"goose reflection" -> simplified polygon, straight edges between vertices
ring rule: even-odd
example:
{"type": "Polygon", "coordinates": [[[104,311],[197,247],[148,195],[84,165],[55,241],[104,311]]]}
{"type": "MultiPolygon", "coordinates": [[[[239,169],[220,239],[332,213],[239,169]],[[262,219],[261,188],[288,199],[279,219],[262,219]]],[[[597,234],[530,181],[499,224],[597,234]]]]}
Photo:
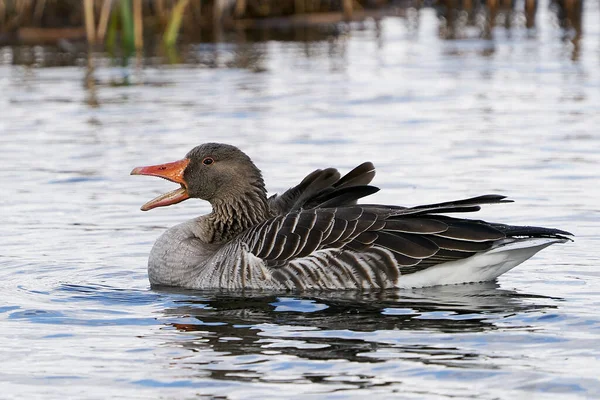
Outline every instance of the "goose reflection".
{"type": "MultiPolygon", "coordinates": [[[[455,342],[446,345],[426,340],[416,344],[412,333],[429,333],[426,338],[515,328],[502,323],[505,318],[519,314],[557,307],[552,304],[556,299],[501,289],[495,282],[477,284],[447,286],[424,289],[374,293],[354,293],[350,292],[270,295],[255,293],[233,294],[214,292],[196,292],[176,301],[174,306],[164,310],[164,314],[177,331],[192,335],[189,340],[177,340],[177,345],[196,351],[210,350],[230,356],[276,354],[290,355],[311,360],[345,360],[363,362],[378,362],[394,357],[450,366],[481,361],[479,355],[458,347],[455,342]]],[[[528,328],[520,324],[517,329],[528,328]]]]}

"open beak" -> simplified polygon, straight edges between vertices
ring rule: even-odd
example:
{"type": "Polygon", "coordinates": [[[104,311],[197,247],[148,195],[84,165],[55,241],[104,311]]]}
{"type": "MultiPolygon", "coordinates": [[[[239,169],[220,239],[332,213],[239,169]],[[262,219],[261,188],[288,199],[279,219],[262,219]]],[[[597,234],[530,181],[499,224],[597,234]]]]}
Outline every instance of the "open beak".
{"type": "Polygon", "coordinates": [[[186,158],[181,160],[169,163],[151,166],[133,168],[130,175],[143,175],[156,176],[180,184],[180,188],[162,195],[148,202],[141,207],[141,211],[147,211],[154,208],[175,204],[190,198],[187,189],[187,183],[183,177],[184,171],[190,161],[190,160],[186,158]]]}

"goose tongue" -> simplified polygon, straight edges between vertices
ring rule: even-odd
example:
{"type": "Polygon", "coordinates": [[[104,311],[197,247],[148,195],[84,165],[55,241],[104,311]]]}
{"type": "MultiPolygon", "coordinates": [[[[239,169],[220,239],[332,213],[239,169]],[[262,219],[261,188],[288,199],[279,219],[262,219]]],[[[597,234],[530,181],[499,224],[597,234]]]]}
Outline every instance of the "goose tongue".
{"type": "Polygon", "coordinates": [[[183,177],[184,171],[190,161],[188,158],[169,163],[151,166],[139,167],[135,168],[131,171],[131,175],[142,175],[157,176],[175,183],[179,183],[181,187],[173,191],[163,194],[148,202],[141,207],[141,211],[147,211],[153,208],[175,204],[190,198],[187,189],[187,183],[183,177]]]}

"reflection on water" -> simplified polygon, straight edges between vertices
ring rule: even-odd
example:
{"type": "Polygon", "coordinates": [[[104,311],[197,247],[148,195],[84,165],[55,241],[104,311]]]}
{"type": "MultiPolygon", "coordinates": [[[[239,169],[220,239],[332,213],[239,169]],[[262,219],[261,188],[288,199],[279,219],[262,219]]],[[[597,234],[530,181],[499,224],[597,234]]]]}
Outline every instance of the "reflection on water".
{"type": "Polygon", "coordinates": [[[509,35],[511,31],[519,31],[526,27],[528,35],[535,35],[534,28],[546,25],[557,26],[563,29],[564,38],[571,41],[576,48],[581,38],[582,30],[583,2],[579,1],[559,0],[551,0],[547,6],[551,12],[549,19],[537,21],[538,2],[534,0],[515,1],[497,0],[490,0],[483,2],[474,2],[470,0],[459,3],[449,0],[441,2],[437,8],[440,19],[439,34],[443,39],[463,39],[475,37],[489,39],[494,39],[494,29],[504,28],[509,35]]]}
{"type": "MultiPolygon", "coordinates": [[[[523,303],[524,299],[542,299],[546,297],[530,296],[500,289],[496,283],[453,286],[430,289],[365,293],[344,292],[338,293],[318,293],[310,296],[294,297],[246,293],[239,295],[216,294],[208,296],[199,294],[199,298],[182,301],[183,305],[164,311],[168,315],[189,315],[200,320],[199,326],[221,321],[227,316],[229,327],[219,327],[224,331],[235,328],[235,324],[258,324],[268,322],[276,315],[280,323],[288,325],[307,325],[320,329],[334,330],[347,329],[366,332],[384,329],[429,330],[444,332],[477,332],[495,328],[492,316],[496,313],[504,313],[525,312],[545,307],[541,305],[523,303]],[[435,318],[437,310],[443,310],[439,318],[435,318]],[[381,318],[382,313],[388,317],[381,318]]],[[[194,325],[176,326],[182,329],[193,330],[194,325]]]]}
{"type": "MultiPolygon", "coordinates": [[[[7,46],[0,49],[0,63],[36,67],[68,66],[72,65],[85,66],[84,87],[88,89],[86,103],[91,107],[99,106],[97,92],[99,86],[164,85],[169,83],[148,81],[143,75],[143,67],[157,66],[167,63],[183,63],[204,68],[243,68],[257,73],[266,72],[270,53],[274,51],[267,41],[292,41],[298,43],[307,58],[329,58],[332,72],[344,70],[347,66],[346,49],[352,31],[372,31],[372,38],[382,52],[387,40],[380,19],[354,23],[349,26],[337,25],[282,29],[242,30],[230,32],[222,39],[223,43],[206,42],[200,43],[186,43],[175,49],[165,50],[159,41],[147,41],[145,51],[145,58],[138,57],[132,61],[125,59],[112,59],[110,63],[124,66],[118,75],[113,74],[107,82],[97,76],[96,67],[106,67],[108,60],[103,53],[91,52],[85,44],[59,41],[57,46],[7,46]]],[[[537,18],[545,29],[554,29],[561,34],[556,35],[556,40],[563,42],[573,61],[579,60],[581,49],[583,6],[581,1],[553,0],[543,6],[548,8],[537,14],[537,1],[511,2],[492,0],[485,2],[468,1],[457,3],[449,0],[436,4],[438,37],[447,40],[461,40],[486,39],[485,44],[475,46],[480,55],[490,58],[496,50],[495,40],[536,40],[535,22],[537,18]]],[[[409,8],[398,17],[402,22],[408,38],[419,39],[422,15],[419,9],[409,8]]],[[[460,48],[449,52],[459,53],[466,51],[460,48]]]]}
{"type": "MultiPolygon", "coordinates": [[[[119,290],[106,286],[61,285],[52,296],[66,304],[77,302],[85,309],[92,310],[100,303],[107,310],[128,305],[167,305],[157,311],[157,318],[133,318],[126,313],[116,311],[105,316],[98,315],[87,320],[51,310],[8,310],[10,319],[39,324],[61,323],[73,326],[90,327],[164,326],[160,330],[145,334],[143,338],[157,340],[161,348],[171,348],[172,354],[165,360],[175,371],[188,370],[187,375],[229,382],[274,383],[280,384],[310,382],[320,385],[343,384],[346,390],[397,384],[422,366],[439,371],[452,371],[476,379],[482,375],[495,377],[502,363],[502,357],[494,356],[494,352],[515,341],[526,340],[528,344],[552,345],[557,339],[550,336],[529,337],[527,331],[535,331],[538,322],[556,317],[557,298],[528,294],[502,289],[495,282],[395,292],[361,293],[357,292],[323,293],[295,296],[286,294],[198,292],[174,289],[149,292],[129,290],[119,290]],[[473,341],[477,336],[487,334],[491,343],[473,341]],[[380,376],[379,369],[398,372],[380,376]],[[336,365],[338,370],[334,375],[330,369],[336,365]],[[172,329],[180,334],[173,336],[172,329]],[[326,362],[333,362],[329,368],[326,362]]],[[[157,382],[138,381],[138,384],[161,385],[157,382]]],[[[172,379],[176,376],[169,374],[162,379],[172,379]]]]}
{"type": "MultiPolygon", "coordinates": [[[[172,326],[181,331],[195,333],[184,346],[193,351],[205,348],[233,355],[258,354],[267,349],[275,349],[281,353],[309,359],[342,359],[361,362],[373,362],[379,359],[377,354],[387,349],[399,354],[407,352],[412,361],[433,362],[427,358],[433,354],[441,355],[447,353],[453,357],[438,359],[442,365],[446,361],[453,364],[461,357],[475,359],[475,354],[463,354],[455,347],[433,346],[429,344],[394,344],[371,339],[365,333],[405,330],[414,332],[445,333],[474,333],[499,329],[498,323],[506,316],[540,310],[547,312],[556,306],[543,304],[544,296],[527,295],[500,289],[496,283],[470,285],[398,292],[370,293],[319,293],[308,296],[296,297],[246,293],[242,295],[212,294],[200,294],[176,302],[176,306],[163,310],[166,317],[185,317],[185,323],[173,322],[172,326]],[[277,330],[268,325],[276,322],[277,330]]],[[[527,329],[526,325],[517,329],[527,329]]]]}
{"type": "Polygon", "coordinates": [[[164,344],[180,350],[171,362],[183,368],[188,368],[205,377],[226,382],[271,383],[311,383],[320,385],[343,384],[343,390],[362,389],[399,384],[424,366],[438,377],[463,375],[464,379],[478,380],[499,375],[504,361],[494,353],[508,344],[524,340],[546,346],[556,341],[554,337],[539,335],[535,340],[526,333],[535,331],[536,322],[557,317],[553,312],[557,299],[500,289],[496,283],[487,283],[398,292],[374,293],[317,293],[305,296],[269,295],[257,293],[233,294],[180,291],[159,292],[184,296],[162,312],[169,325],[184,335],[164,344]],[[477,344],[464,345],[474,337],[487,333],[488,339],[477,344]],[[337,377],[331,376],[327,362],[332,362],[342,371],[337,377]],[[496,331],[503,331],[500,335],[491,335],[496,331]],[[377,371],[395,371],[390,374],[377,371]],[[347,367],[340,366],[341,359],[347,367]]]}

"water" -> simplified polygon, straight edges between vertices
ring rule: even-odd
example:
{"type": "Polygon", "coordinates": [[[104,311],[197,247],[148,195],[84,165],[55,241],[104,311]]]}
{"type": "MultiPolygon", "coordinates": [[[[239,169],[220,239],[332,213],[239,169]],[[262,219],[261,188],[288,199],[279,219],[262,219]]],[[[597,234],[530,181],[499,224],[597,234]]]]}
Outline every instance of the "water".
{"type": "Polygon", "coordinates": [[[379,36],[371,25],[324,42],[270,42],[247,46],[260,68],[227,68],[241,54],[235,44],[191,47],[199,59],[216,52],[215,69],[199,64],[168,66],[152,63],[131,76],[132,86],[115,86],[129,70],[110,66],[106,59],[98,60],[95,91],[85,90],[83,67],[29,68],[11,65],[13,50],[0,49],[0,152],[1,156],[0,347],[2,399],[41,398],[275,398],[304,396],[338,398],[374,396],[409,398],[600,398],[600,273],[598,269],[600,126],[600,35],[598,3],[587,2],[582,37],[576,46],[555,24],[545,5],[540,6],[537,31],[495,29],[493,40],[444,41],[438,37],[438,20],[432,10],[422,10],[417,27],[397,18],[383,19],[379,36]],[[270,191],[283,191],[313,169],[333,165],[344,171],[367,159],[378,166],[376,202],[410,205],[491,193],[508,194],[517,203],[486,207],[478,217],[508,223],[529,223],[562,228],[576,233],[576,242],[553,246],[494,282],[377,294],[319,293],[308,295],[229,294],[150,290],[146,274],[146,258],[155,238],[171,225],[210,210],[206,204],[196,200],[142,214],[138,207],[155,195],[174,188],[170,182],[128,175],[132,167],[177,160],[195,145],[209,140],[235,144],[249,153],[264,172],[270,191]]]}

